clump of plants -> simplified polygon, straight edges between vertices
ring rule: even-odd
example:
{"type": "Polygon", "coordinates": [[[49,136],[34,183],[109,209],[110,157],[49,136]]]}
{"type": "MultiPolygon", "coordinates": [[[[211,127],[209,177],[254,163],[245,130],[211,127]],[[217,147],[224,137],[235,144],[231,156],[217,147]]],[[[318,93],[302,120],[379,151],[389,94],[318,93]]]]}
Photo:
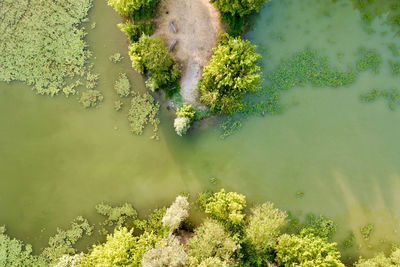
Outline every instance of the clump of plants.
{"type": "Polygon", "coordinates": [[[109,60],[114,63],[119,63],[123,58],[120,53],[116,53],[114,54],[109,57],[109,60]]]}
{"type": "Polygon", "coordinates": [[[121,110],[123,106],[123,102],[120,100],[116,100],[114,103],[114,108],[116,111],[120,111],[121,110]]]}
{"type": "Polygon", "coordinates": [[[146,82],[146,87],[153,91],[161,89],[168,91],[174,91],[179,87],[178,82],[180,78],[180,73],[176,64],[172,58],[162,39],[159,37],[150,37],[146,35],[142,35],[137,43],[133,43],[130,48],[130,55],[132,62],[132,66],[139,72],[143,74],[147,74],[149,77],[146,82]]]}
{"type": "Polygon", "coordinates": [[[400,73],[400,61],[395,62],[391,61],[389,62],[390,64],[392,69],[392,73],[395,75],[399,75],[400,73]]]}
{"type": "Polygon", "coordinates": [[[153,34],[154,30],[154,25],[150,22],[140,22],[136,24],[129,20],[124,23],[118,24],[118,26],[126,35],[129,39],[131,43],[134,43],[139,41],[140,37],[144,34],[149,36],[153,34]]]}
{"type": "Polygon", "coordinates": [[[174,126],[176,133],[180,136],[185,135],[191,124],[194,120],[196,112],[192,107],[192,106],[186,103],[181,107],[176,110],[176,116],[177,116],[174,121],[174,126]]]}
{"type": "Polygon", "coordinates": [[[158,139],[157,130],[158,132],[159,118],[158,120],[157,115],[159,108],[159,104],[155,102],[154,98],[147,92],[142,95],[138,93],[132,92],[132,98],[130,107],[128,115],[128,120],[130,124],[130,129],[133,134],[141,135],[146,124],[150,123],[153,127],[154,135],[150,138],[154,139],[158,139]]]}
{"type": "Polygon", "coordinates": [[[97,106],[100,102],[102,102],[104,98],[100,91],[96,90],[87,90],[83,92],[79,100],[79,101],[85,108],[89,108],[97,106]]]}
{"type": "Polygon", "coordinates": [[[131,17],[135,20],[138,20],[146,18],[151,18],[155,11],[156,7],[160,0],[108,0],[108,5],[113,7],[121,16],[127,17],[131,17]]]}
{"type": "Polygon", "coordinates": [[[1,37],[0,48],[2,55],[0,59],[0,80],[5,82],[20,81],[32,86],[35,91],[40,94],[54,96],[63,90],[68,95],[74,92],[70,86],[77,76],[83,76],[86,71],[85,64],[91,55],[84,40],[86,33],[79,26],[85,19],[92,4],[92,0],[64,0],[61,5],[58,1],[23,0],[19,1],[0,1],[0,16],[1,20],[0,33],[1,37]],[[67,83],[67,79],[72,81],[67,83]]]}
{"type": "Polygon", "coordinates": [[[130,95],[131,91],[131,86],[128,78],[127,77],[126,73],[120,73],[119,78],[115,83],[115,84],[114,88],[117,94],[121,97],[126,97],[130,95]]]}
{"type": "Polygon", "coordinates": [[[372,233],[374,229],[374,225],[372,224],[368,224],[360,228],[360,231],[364,240],[367,241],[369,240],[372,233]]]}
{"type": "Polygon", "coordinates": [[[360,47],[358,52],[359,58],[356,63],[357,70],[360,71],[371,70],[375,73],[379,73],[379,68],[382,60],[380,55],[379,55],[375,49],[367,49],[364,47],[360,47]]]}
{"type": "Polygon", "coordinates": [[[249,41],[242,40],[241,38],[234,38],[226,35],[224,40],[214,49],[214,54],[209,62],[204,68],[202,78],[199,84],[200,101],[206,104],[210,109],[214,113],[232,114],[240,110],[243,106],[242,100],[246,93],[257,91],[260,87],[260,67],[255,63],[261,56],[255,52],[256,47],[251,45],[249,41]]]}
{"type": "Polygon", "coordinates": [[[398,89],[383,90],[377,89],[373,89],[365,93],[360,95],[360,98],[362,102],[373,102],[380,98],[382,98],[386,100],[390,109],[393,110],[395,109],[397,105],[400,105],[400,93],[398,89]]]}

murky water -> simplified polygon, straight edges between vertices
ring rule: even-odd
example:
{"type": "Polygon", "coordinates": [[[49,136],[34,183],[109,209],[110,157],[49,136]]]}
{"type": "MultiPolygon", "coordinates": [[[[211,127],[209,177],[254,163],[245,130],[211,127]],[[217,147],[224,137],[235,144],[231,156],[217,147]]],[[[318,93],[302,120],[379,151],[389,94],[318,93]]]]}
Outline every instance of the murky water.
{"type": "Polygon", "coordinates": [[[281,60],[308,46],[329,57],[332,64],[343,69],[355,62],[359,45],[377,49],[383,59],[379,74],[363,72],[353,85],[337,89],[304,87],[292,89],[282,94],[284,102],[297,104],[280,115],[251,118],[245,122],[242,130],[225,140],[220,140],[218,131],[211,122],[196,124],[188,136],[182,138],[175,135],[172,125],[173,116],[162,106],[161,119],[160,142],[150,140],[151,128],[142,137],[129,134],[126,117],[127,105],[121,114],[113,110],[113,104],[116,96],[112,87],[120,72],[127,72],[135,90],[144,91],[143,79],[131,69],[127,49],[128,41],[116,26],[121,18],[101,0],[97,0],[89,16],[98,26],[88,34],[88,41],[95,55],[95,70],[101,74],[99,88],[105,95],[105,101],[95,110],[85,110],[73,99],[35,96],[29,88],[19,83],[0,84],[0,223],[7,225],[11,235],[40,247],[58,226],[65,226],[78,215],[84,215],[94,222],[99,219],[94,212],[94,205],[100,202],[122,203],[128,201],[141,211],[170,202],[180,192],[196,193],[207,188],[225,188],[247,194],[250,202],[271,200],[280,208],[293,211],[298,216],[309,212],[321,213],[334,219],[340,225],[336,240],[342,240],[352,229],[361,247],[343,251],[345,255],[360,253],[370,255],[378,248],[388,248],[385,244],[399,239],[400,141],[400,110],[392,112],[382,100],[372,104],[360,103],[359,94],[373,88],[387,89],[398,86],[400,78],[392,76],[388,61],[394,57],[387,44],[400,41],[382,21],[374,20],[371,27],[377,31],[369,35],[362,25],[359,12],[347,1],[289,0],[273,1],[265,6],[254,19],[254,29],[249,36],[263,54],[264,73],[273,70],[281,60]],[[376,226],[369,243],[362,242],[359,227],[371,222],[376,226]],[[119,51],[125,58],[121,64],[113,64],[108,59],[109,55],[119,51]],[[210,182],[211,176],[219,179],[216,186],[210,182]],[[300,191],[305,193],[301,198],[295,194],[300,191]]]}

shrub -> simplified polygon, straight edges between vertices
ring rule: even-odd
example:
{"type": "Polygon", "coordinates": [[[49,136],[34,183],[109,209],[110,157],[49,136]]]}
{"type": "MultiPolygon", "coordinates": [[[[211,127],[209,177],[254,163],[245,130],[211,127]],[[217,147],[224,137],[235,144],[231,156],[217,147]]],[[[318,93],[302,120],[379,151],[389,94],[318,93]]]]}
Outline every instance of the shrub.
{"type": "Polygon", "coordinates": [[[377,254],[376,256],[370,259],[365,259],[361,258],[355,263],[355,267],[393,267],[400,266],[400,249],[398,248],[394,250],[393,250],[390,256],[388,257],[387,257],[382,253],[377,254]]]}
{"type": "Polygon", "coordinates": [[[215,113],[223,113],[230,114],[234,113],[242,108],[242,99],[247,92],[254,92],[260,88],[260,67],[255,64],[260,55],[255,52],[256,47],[251,45],[249,41],[245,41],[239,38],[234,38],[227,36],[227,40],[221,44],[214,48],[214,54],[209,62],[204,68],[202,78],[199,85],[200,100],[210,107],[211,111],[215,113]]]}
{"type": "Polygon", "coordinates": [[[144,254],[141,264],[144,267],[162,267],[166,266],[173,267],[178,267],[185,266],[187,259],[187,255],[184,247],[180,242],[175,236],[169,236],[168,238],[160,240],[156,243],[155,247],[149,250],[144,254]]]}
{"type": "Polygon", "coordinates": [[[178,87],[177,83],[180,77],[180,74],[178,69],[163,41],[160,37],[154,37],[152,38],[146,35],[142,35],[137,43],[133,43],[130,48],[130,56],[132,61],[132,65],[139,73],[148,73],[149,78],[146,82],[146,86],[153,91],[160,89],[172,89],[178,87]]]}
{"type": "Polygon", "coordinates": [[[118,24],[118,27],[126,34],[132,44],[138,41],[143,34],[150,36],[154,32],[154,28],[152,23],[150,22],[140,22],[139,24],[135,24],[129,20],[125,23],[118,24]]]}
{"type": "Polygon", "coordinates": [[[176,117],[174,121],[174,126],[176,133],[180,136],[181,136],[185,135],[190,127],[190,121],[188,118],[182,117],[176,117]]]}
{"type": "Polygon", "coordinates": [[[136,19],[138,19],[151,16],[155,10],[155,6],[158,4],[159,0],[108,0],[108,5],[113,7],[120,15],[128,17],[132,16],[136,19]]]}
{"type": "Polygon", "coordinates": [[[242,17],[243,16],[248,15],[254,10],[258,12],[258,11],[262,6],[265,2],[270,1],[268,0],[210,0],[210,2],[214,4],[217,8],[217,9],[223,13],[229,13],[233,15],[238,15],[242,17]]]}
{"type": "Polygon", "coordinates": [[[190,104],[185,103],[182,107],[178,108],[176,112],[176,116],[179,117],[188,118],[191,123],[194,119],[196,111],[195,113],[195,111],[190,104]]]}

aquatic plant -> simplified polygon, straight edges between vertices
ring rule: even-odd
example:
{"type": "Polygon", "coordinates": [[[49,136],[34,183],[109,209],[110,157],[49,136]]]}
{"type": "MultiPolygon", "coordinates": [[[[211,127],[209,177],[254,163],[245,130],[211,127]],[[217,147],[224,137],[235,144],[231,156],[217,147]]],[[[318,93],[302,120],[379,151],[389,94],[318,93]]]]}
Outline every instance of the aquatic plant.
{"type": "Polygon", "coordinates": [[[99,103],[103,101],[104,98],[102,94],[97,90],[87,90],[83,92],[79,100],[80,103],[86,108],[94,107],[98,105],[99,103]]]}
{"type": "Polygon", "coordinates": [[[392,73],[395,75],[399,75],[400,73],[400,61],[396,61],[396,62],[391,61],[389,62],[390,64],[392,69],[392,73]]]}
{"type": "Polygon", "coordinates": [[[142,95],[136,92],[132,92],[132,97],[131,104],[128,115],[128,120],[130,124],[130,129],[133,134],[142,135],[145,125],[149,123],[153,125],[153,130],[154,134],[151,138],[158,139],[157,133],[158,129],[159,119],[158,120],[157,115],[160,105],[156,102],[155,102],[153,97],[147,92],[142,95]]]}
{"type": "Polygon", "coordinates": [[[382,61],[381,56],[377,53],[376,49],[367,49],[364,47],[360,47],[358,51],[359,58],[356,63],[357,70],[360,71],[371,70],[375,73],[379,73],[379,68],[382,61]]]}
{"type": "Polygon", "coordinates": [[[335,232],[337,227],[335,223],[331,220],[323,216],[322,215],[318,217],[313,214],[308,214],[306,219],[306,223],[301,232],[302,235],[307,235],[312,234],[321,238],[328,240],[330,240],[335,232]]]}
{"type": "Polygon", "coordinates": [[[369,240],[372,233],[374,229],[374,225],[372,224],[368,224],[366,225],[361,227],[360,230],[361,233],[364,240],[367,241],[369,240]]]}
{"type": "Polygon", "coordinates": [[[116,100],[114,103],[114,108],[116,111],[120,111],[122,109],[123,103],[121,100],[116,100]]]}
{"type": "Polygon", "coordinates": [[[140,37],[144,34],[149,36],[153,34],[154,30],[154,26],[153,26],[152,22],[140,22],[136,24],[128,19],[125,23],[121,23],[117,25],[126,35],[129,39],[131,43],[135,43],[135,42],[139,41],[140,37]]]}
{"type": "Polygon", "coordinates": [[[0,58],[0,82],[21,81],[33,86],[34,90],[40,94],[54,96],[64,89],[66,95],[75,93],[67,83],[67,79],[73,83],[73,77],[82,76],[86,71],[84,66],[91,53],[87,48],[84,38],[86,34],[83,28],[78,27],[87,16],[88,12],[92,5],[92,0],[71,0],[59,1],[23,0],[19,1],[5,0],[0,2],[0,34],[1,38],[0,47],[2,54],[0,58]]]}
{"type": "Polygon", "coordinates": [[[120,53],[116,53],[114,54],[109,57],[109,60],[114,63],[119,63],[123,58],[120,53]]]}
{"type": "Polygon", "coordinates": [[[400,94],[399,90],[394,88],[395,89],[385,90],[373,89],[365,93],[360,95],[360,100],[363,102],[373,102],[380,98],[381,98],[385,99],[388,103],[388,107],[392,110],[394,110],[398,104],[399,106],[400,104],[400,94]]]}
{"type": "Polygon", "coordinates": [[[221,122],[219,126],[221,128],[222,132],[222,133],[220,136],[221,139],[224,139],[229,136],[236,132],[240,129],[242,128],[242,124],[240,120],[234,120],[230,115],[229,117],[221,122]]]}
{"type": "Polygon", "coordinates": [[[107,218],[101,223],[102,227],[101,233],[106,234],[109,232],[103,227],[110,226],[115,226],[120,227],[125,226],[128,221],[136,219],[138,214],[131,204],[127,203],[123,204],[124,205],[114,207],[107,204],[101,203],[95,206],[96,212],[103,216],[107,218]]]}
{"type": "Polygon", "coordinates": [[[126,97],[130,95],[131,90],[131,86],[128,78],[127,77],[126,73],[121,73],[119,74],[119,78],[120,79],[116,80],[114,88],[119,96],[122,97],[126,97]]]}

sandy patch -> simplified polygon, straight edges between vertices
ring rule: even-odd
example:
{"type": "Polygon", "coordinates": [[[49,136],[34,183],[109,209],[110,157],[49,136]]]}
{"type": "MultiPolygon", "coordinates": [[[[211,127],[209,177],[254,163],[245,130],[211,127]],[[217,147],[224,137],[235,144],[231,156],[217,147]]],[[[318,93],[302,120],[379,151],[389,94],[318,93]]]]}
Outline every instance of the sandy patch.
{"type": "Polygon", "coordinates": [[[178,42],[172,53],[175,59],[180,63],[182,72],[181,85],[181,92],[184,102],[188,102],[194,104],[198,103],[197,85],[202,75],[202,68],[208,61],[212,54],[212,48],[216,46],[217,37],[221,30],[221,26],[219,17],[219,13],[211,3],[207,0],[161,0],[159,11],[156,21],[156,30],[154,35],[162,37],[165,40],[167,47],[175,38],[178,42]],[[174,33],[170,28],[170,23],[172,20],[178,32],[174,33]]]}

